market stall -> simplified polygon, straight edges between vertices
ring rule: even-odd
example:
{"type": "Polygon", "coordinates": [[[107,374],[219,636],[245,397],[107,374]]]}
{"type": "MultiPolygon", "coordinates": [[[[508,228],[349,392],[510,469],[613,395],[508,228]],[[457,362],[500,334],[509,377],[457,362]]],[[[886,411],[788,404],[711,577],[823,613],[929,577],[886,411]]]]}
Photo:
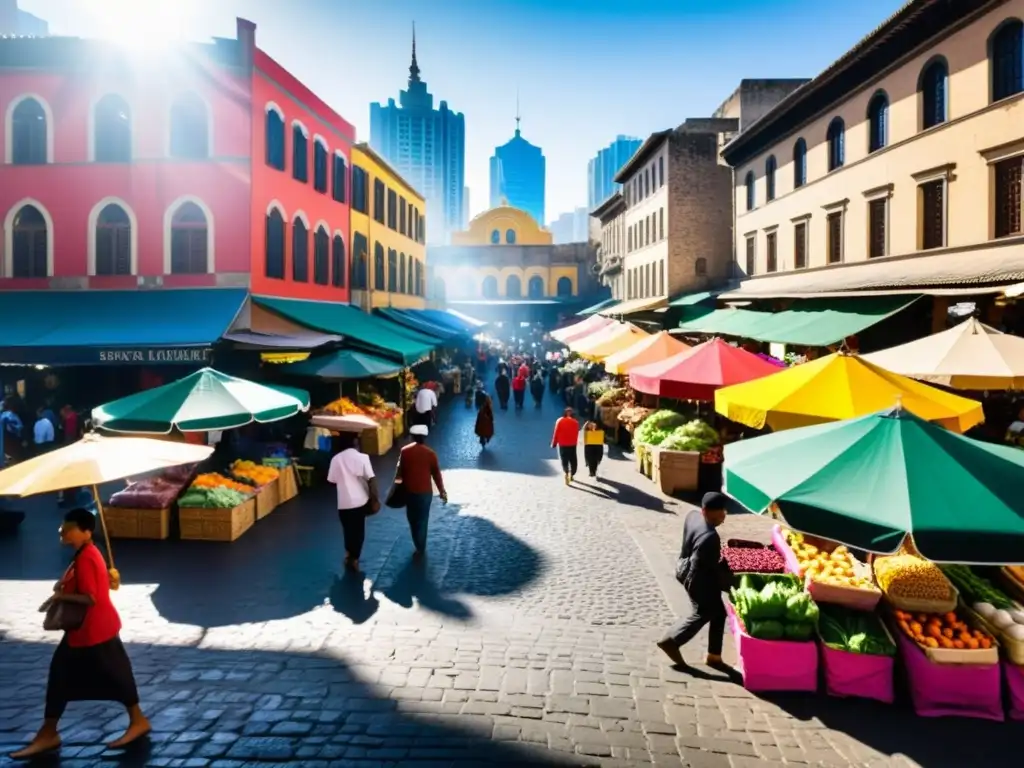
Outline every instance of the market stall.
{"type": "Polygon", "coordinates": [[[600,315],[593,315],[582,321],[554,331],[549,332],[550,337],[556,341],[566,344],[574,340],[601,329],[615,322],[611,319],[600,315]]]}
{"type": "Polygon", "coordinates": [[[692,348],[683,342],[676,339],[667,330],[640,339],[628,347],[605,358],[604,365],[606,373],[620,376],[628,374],[634,368],[663,360],[687,351],[692,348]]]}
{"type": "Polygon", "coordinates": [[[361,450],[369,455],[378,456],[386,454],[394,443],[397,428],[400,434],[403,411],[397,404],[387,402],[377,393],[369,391],[360,393],[358,403],[347,397],[343,397],[333,401],[317,411],[315,415],[334,416],[358,415],[367,417],[373,421],[374,428],[361,431],[361,450]]]}
{"type": "Polygon", "coordinates": [[[650,335],[632,323],[613,323],[594,333],[577,340],[570,341],[566,344],[572,352],[585,359],[598,362],[611,355],[628,348],[638,341],[650,335]]]}

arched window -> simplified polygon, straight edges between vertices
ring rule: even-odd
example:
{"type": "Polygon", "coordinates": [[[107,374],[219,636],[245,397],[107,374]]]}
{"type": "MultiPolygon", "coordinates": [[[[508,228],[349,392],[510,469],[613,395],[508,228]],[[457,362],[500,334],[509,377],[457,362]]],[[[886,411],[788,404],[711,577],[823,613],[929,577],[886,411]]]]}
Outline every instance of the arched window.
{"type": "Polygon", "coordinates": [[[347,170],[345,157],[336,152],[333,159],[332,182],[332,198],[337,202],[345,203],[346,199],[347,175],[347,170]]]}
{"type": "Polygon", "coordinates": [[[707,272],[707,259],[703,257],[698,257],[695,262],[695,274],[698,276],[706,276],[707,272]]]}
{"type": "Polygon", "coordinates": [[[292,279],[297,282],[309,282],[309,235],[307,223],[300,217],[296,216],[293,221],[292,230],[292,279]]]}
{"type": "Polygon", "coordinates": [[[172,157],[187,159],[198,159],[207,158],[210,153],[209,118],[206,105],[200,97],[192,92],[179,97],[171,106],[170,121],[170,153],[172,157]]]}
{"type": "Polygon", "coordinates": [[[345,241],[341,234],[335,234],[332,240],[331,259],[332,257],[332,284],[336,287],[344,288],[346,284],[346,264],[345,241]]]}
{"type": "Polygon", "coordinates": [[[415,286],[414,258],[412,254],[409,254],[407,263],[408,269],[406,286],[407,292],[411,295],[416,295],[415,286]]]}
{"type": "Polygon", "coordinates": [[[314,283],[320,285],[328,285],[330,281],[330,237],[325,227],[319,226],[314,234],[313,277],[314,283]]]}
{"type": "Polygon", "coordinates": [[[49,234],[46,216],[35,205],[25,205],[14,215],[11,227],[12,235],[11,276],[17,278],[34,278],[49,277],[49,234]]]}
{"type": "Polygon", "coordinates": [[[292,139],[293,143],[292,160],[292,170],[294,179],[304,183],[308,181],[308,132],[302,124],[297,121],[292,124],[292,139]]]}
{"type": "Polygon", "coordinates": [[[499,230],[496,229],[491,232],[491,244],[500,244],[500,234],[499,230]]]}
{"type": "Polygon", "coordinates": [[[918,87],[921,94],[922,106],[922,129],[927,129],[946,122],[947,118],[947,95],[948,67],[946,61],[941,58],[937,58],[927,65],[921,72],[918,87]]]}
{"type": "Polygon", "coordinates": [[[794,188],[799,188],[806,184],[807,172],[807,146],[804,138],[799,138],[794,145],[793,155],[794,177],[794,188]]]}
{"type": "Polygon", "coordinates": [[[209,272],[209,224],[206,215],[200,206],[193,202],[184,202],[174,213],[171,222],[171,249],[170,270],[172,274],[204,274],[209,272]]]}
{"type": "Polygon", "coordinates": [[[827,133],[828,161],[828,170],[832,171],[842,167],[845,161],[845,129],[843,120],[839,117],[835,117],[828,126],[827,133]]]}
{"type": "Polygon", "coordinates": [[[1024,25],[1019,19],[1007,19],[989,39],[989,56],[991,76],[991,98],[993,102],[1000,100],[1024,91],[1024,37],[1024,25]]]}
{"type": "Polygon", "coordinates": [[[506,244],[516,244],[516,234],[515,230],[510,228],[506,230],[505,236],[505,240],[506,244]]]}
{"type": "Polygon", "coordinates": [[[522,298],[522,288],[521,279],[516,275],[509,275],[506,280],[506,285],[505,294],[507,298],[514,299],[522,298]]]}
{"type": "Polygon", "coordinates": [[[872,97],[869,103],[867,112],[869,133],[868,153],[877,151],[887,145],[888,110],[889,106],[888,97],[884,91],[880,91],[872,97]]]}
{"type": "Polygon", "coordinates": [[[11,159],[12,164],[25,165],[45,164],[49,161],[48,152],[48,131],[52,129],[48,124],[46,111],[40,101],[32,97],[21,100],[14,109],[11,118],[11,159]]]}
{"type": "Polygon", "coordinates": [[[286,163],[286,144],[284,115],[274,104],[268,104],[266,108],[265,142],[266,146],[266,165],[284,171],[286,163]]]}
{"type": "Polygon", "coordinates": [[[328,190],[328,150],[327,145],[320,139],[314,141],[314,157],[313,161],[314,175],[314,189],[319,192],[326,194],[328,190]]]}
{"type": "Polygon", "coordinates": [[[528,298],[533,299],[540,299],[544,298],[544,283],[543,278],[537,275],[533,275],[528,282],[528,298]]]}
{"type": "Polygon", "coordinates": [[[124,98],[116,94],[106,94],[95,104],[93,118],[94,125],[93,146],[93,157],[96,162],[129,162],[132,158],[131,118],[129,105],[124,98]]]}
{"type": "Polygon", "coordinates": [[[96,220],[95,237],[95,274],[101,276],[132,275],[132,242],[131,220],[126,210],[116,203],[110,203],[101,210],[96,220]]]}
{"type": "Polygon", "coordinates": [[[399,259],[399,283],[398,292],[403,294],[407,292],[406,277],[406,256],[404,252],[401,252],[399,259]]]}
{"type": "Polygon", "coordinates": [[[387,290],[392,293],[396,292],[398,281],[398,253],[396,249],[389,248],[387,252],[387,272],[388,276],[387,283],[387,290]]]}
{"type": "Polygon", "coordinates": [[[383,246],[380,242],[376,242],[374,246],[374,286],[375,290],[386,290],[385,275],[385,251],[383,246]]]}
{"type": "Polygon", "coordinates": [[[777,164],[775,157],[772,155],[767,158],[765,165],[766,195],[767,202],[775,199],[776,193],[775,178],[776,174],[777,164]]]}
{"type": "Polygon", "coordinates": [[[497,279],[493,276],[488,276],[483,279],[482,288],[483,297],[489,299],[493,299],[497,298],[498,289],[497,286],[497,279]]]}
{"type": "Polygon", "coordinates": [[[440,277],[436,277],[434,281],[434,293],[433,297],[436,301],[443,302],[446,298],[446,284],[444,279],[440,277]]]}
{"type": "Polygon", "coordinates": [[[266,215],[266,238],[265,271],[266,277],[274,279],[285,279],[286,225],[284,216],[278,208],[274,207],[266,215]]]}
{"type": "Polygon", "coordinates": [[[558,280],[556,286],[556,293],[559,298],[566,298],[572,296],[573,292],[572,282],[570,278],[562,276],[558,280]]]}
{"type": "Polygon", "coordinates": [[[352,253],[353,267],[353,273],[352,288],[359,290],[365,290],[368,285],[368,245],[366,236],[360,233],[353,234],[353,249],[352,253]]]}
{"type": "Polygon", "coordinates": [[[745,178],[746,211],[754,210],[755,202],[755,179],[753,171],[748,171],[745,178]]]}

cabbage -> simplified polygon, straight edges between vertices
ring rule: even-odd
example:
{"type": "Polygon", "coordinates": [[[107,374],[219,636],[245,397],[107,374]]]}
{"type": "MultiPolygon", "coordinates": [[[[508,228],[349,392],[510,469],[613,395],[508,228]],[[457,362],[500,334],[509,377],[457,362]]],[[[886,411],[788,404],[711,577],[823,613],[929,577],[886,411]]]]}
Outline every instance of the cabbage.
{"type": "Polygon", "coordinates": [[[659,410],[647,417],[636,430],[634,437],[637,442],[659,445],[664,441],[675,428],[683,424],[685,420],[683,416],[670,410],[659,410]]]}
{"type": "Polygon", "coordinates": [[[695,419],[674,429],[670,435],[659,445],[663,448],[669,450],[705,452],[719,443],[719,436],[715,430],[699,419],[695,419]]]}
{"type": "Polygon", "coordinates": [[[707,442],[713,445],[719,444],[719,436],[716,430],[700,419],[695,419],[676,429],[676,432],[688,437],[696,438],[707,442]]]}

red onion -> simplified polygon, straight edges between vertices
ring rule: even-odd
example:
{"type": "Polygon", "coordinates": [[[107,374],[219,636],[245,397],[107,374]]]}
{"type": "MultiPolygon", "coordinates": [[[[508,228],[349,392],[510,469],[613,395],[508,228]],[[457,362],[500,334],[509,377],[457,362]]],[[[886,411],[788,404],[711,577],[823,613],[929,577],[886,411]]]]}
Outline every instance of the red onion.
{"type": "Polygon", "coordinates": [[[768,546],[754,547],[744,546],[738,547],[724,546],[722,550],[722,558],[734,573],[750,572],[757,573],[783,573],[785,569],[785,562],[781,555],[773,548],[768,546]]]}

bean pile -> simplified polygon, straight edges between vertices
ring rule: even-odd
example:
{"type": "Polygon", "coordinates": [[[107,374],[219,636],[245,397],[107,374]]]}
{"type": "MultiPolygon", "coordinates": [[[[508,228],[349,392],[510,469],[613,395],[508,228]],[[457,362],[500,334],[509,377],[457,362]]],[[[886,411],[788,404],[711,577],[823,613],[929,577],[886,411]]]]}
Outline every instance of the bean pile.
{"type": "Polygon", "coordinates": [[[785,569],[785,564],[781,555],[773,547],[765,546],[752,547],[748,546],[722,546],[722,558],[734,573],[763,573],[768,574],[783,573],[785,569]]]}

